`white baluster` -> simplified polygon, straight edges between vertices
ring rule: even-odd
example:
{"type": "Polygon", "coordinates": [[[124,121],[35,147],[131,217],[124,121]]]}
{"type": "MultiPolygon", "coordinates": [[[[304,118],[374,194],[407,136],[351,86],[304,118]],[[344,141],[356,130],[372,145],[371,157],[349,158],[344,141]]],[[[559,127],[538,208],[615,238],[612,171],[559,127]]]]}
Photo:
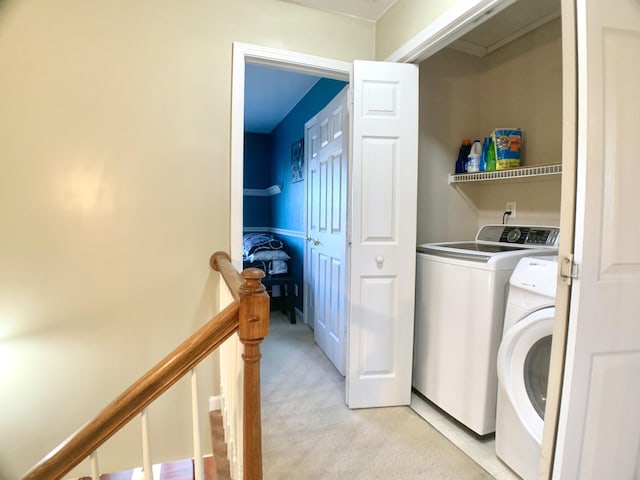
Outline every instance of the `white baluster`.
{"type": "Polygon", "coordinates": [[[148,418],[147,409],[144,409],[141,414],[142,434],[142,442],[143,464],[144,480],[154,480],[153,470],[152,465],[150,454],[149,439],[148,418]]]}
{"type": "Polygon", "coordinates": [[[194,459],[194,480],[204,480],[204,468],[200,437],[198,399],[198,391],[196,370],[192,368],[191,375],[192,414],[194,459]]]}
{"type": "Polygon", "coordinates": [[[95,451],[90,454],[90,460],[91,476],[92,480],[100,480],[100,475],[99,471],[98,462],[97,451],[95,451]]]}

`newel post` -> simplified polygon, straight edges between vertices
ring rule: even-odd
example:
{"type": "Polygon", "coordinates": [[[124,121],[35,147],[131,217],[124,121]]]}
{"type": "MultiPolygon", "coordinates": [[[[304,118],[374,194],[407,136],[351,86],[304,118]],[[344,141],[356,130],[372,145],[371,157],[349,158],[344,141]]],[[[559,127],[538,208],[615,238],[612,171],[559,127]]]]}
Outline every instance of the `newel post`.
{"type": "Polygon", "coordinates": [[[260,281],[265,275],[263,271],[255,268],[250,268],[243,271],[241,275],[244,281],[239,290],[240,299],[239,312],[239,338],[244,347],[244,352],[242,356],[244,363],[243,406],[243,453],[244,473],[243,478],[247,480],[262,480],[261,402],[260,397],[260,344],[269,332],[269,297],[260,281]]]}

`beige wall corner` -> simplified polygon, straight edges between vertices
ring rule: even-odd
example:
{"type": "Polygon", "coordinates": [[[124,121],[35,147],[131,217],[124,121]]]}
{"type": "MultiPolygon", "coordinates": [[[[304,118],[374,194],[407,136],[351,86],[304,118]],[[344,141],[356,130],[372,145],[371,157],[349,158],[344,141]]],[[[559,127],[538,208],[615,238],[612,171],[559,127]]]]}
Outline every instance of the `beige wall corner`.
{"type": "Polygon", "coordinates": [[[450,9],[455,8],[464,3],[469,5],[469,1],[434,0],[430,1],[418,0],[398,0],[376,23],[376,60],[383,60],[401,47],[450,9]]]}

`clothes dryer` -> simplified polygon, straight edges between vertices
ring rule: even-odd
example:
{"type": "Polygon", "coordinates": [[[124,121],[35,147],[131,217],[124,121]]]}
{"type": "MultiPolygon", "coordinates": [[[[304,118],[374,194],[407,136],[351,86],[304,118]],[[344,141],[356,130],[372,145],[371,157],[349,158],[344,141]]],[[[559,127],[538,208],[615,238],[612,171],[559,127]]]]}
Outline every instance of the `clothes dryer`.
{"type": "Polygon", "coordinates": [[[524,480],[537,478],[543,428],[554,316],[558,265],[556,256],[546,257],[525,257],[520,260],[510,279],[504,325],[504,333],[497,356],[498,390],[496,417],[496,455],[524,480]]]}

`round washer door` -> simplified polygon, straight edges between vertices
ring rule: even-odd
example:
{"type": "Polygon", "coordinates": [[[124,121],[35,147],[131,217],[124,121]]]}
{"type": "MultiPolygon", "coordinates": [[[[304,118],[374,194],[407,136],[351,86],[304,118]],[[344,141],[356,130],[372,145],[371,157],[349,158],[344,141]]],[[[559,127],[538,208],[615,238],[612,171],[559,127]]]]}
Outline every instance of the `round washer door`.
{"type": "Polygon", "coordinates": [[[555,312],[555,307],[548,307],[532,313],[520,320],[505,333],[498,352],[497,365],[499,388],[506,393],[521,422],[535,440],[540,444],[542,437],[544,412],[546,400],[552,335],[555,312]]]}

